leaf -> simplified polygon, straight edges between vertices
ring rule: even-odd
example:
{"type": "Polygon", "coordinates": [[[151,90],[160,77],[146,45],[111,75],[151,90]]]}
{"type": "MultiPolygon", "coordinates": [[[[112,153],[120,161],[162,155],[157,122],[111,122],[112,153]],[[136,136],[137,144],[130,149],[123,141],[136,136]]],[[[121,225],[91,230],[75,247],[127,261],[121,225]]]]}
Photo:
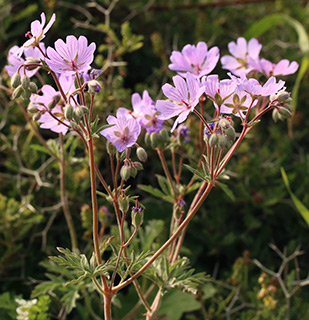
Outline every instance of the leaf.
{"type": "Polygon", "coordinates": [[[50,151],[45,147],[41,145],[40,145],[33,144],[29,146],[34,150],[39,151],[45,153],[49,155],[51,155],[50,151]]]}
{"type": "Polygon", "coordinates": [[[185,312],[188,312],[200,309],[201,307],[200,303],[195,299],[194,295],[186,293],[179,291],[173,291],[170,293],[166,294],[159,309],[158,314],[165,318],[169,320],[179,320],[185,312]]]}
{"type": "Polygon", "coordinates": [[[216,185],[220,187],[229,198],[233,201],[235,201],[235,197],[232,191],[227,185],[220,182],[217,182],[216,185]]]}
{"type": "Polygon", "coordinates": [[[166,178],[160,175],[156,174],[156,177],[161,188],[163,192],[167,195],[172,195],[169,183],[168,183],[166,178]]]}
{"type": "Polygon", "coordinates": [[[68,313],[69,313],[73,310],[72,309],[76,307],[76,300],[81,297],[80,296],[77,290],[71,290],[65,294],[61,299],[61,300],[64,304],[66,306],[67,312],[68,313]]]}
{"type": "Polygon", "coordinates": [[[184,165],[187,169],[193,173],[198,177],[203,180],[209,182],[208,176],[207,178],[203,173],[196,169],[188,165],[184,164],[184,165]]]}
{"type": "Polygon", "coordinates": [[[157,197],[173,204],[173,197],[165,195],[163,192],[156,188],[150,186],[144,185],[138,185],[138,188],[151,194],[157,197]]]}
{"type": "Polygon", "coordinates": [[[295,206],[303,218],[306,222],[309,227],[309,209],[295,196],[290,187],[289,181],[285,171],[284,168],[281,167],[281,172],[284,183],[286,187],[295,206]]]}

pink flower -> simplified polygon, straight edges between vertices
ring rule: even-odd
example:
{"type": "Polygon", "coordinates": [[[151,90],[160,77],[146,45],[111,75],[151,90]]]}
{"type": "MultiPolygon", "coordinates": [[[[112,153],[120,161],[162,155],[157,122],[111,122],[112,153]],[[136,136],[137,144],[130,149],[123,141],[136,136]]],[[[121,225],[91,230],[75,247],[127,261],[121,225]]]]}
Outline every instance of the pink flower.
{"type": "Polygon", "coordinates": [[[225,79],[220,81],[218,75],[211,75],[202,79],[202,83],[205,87],[205,92],[208,97],[213,101],[216,108],[217,108],[219,104],[221,106],[225,99],[226,99],[234,92],[236,87],[236,83],[229,79],[225,79]]]}
{"type": "Polygon", "coordinates": [[[257,59],[259,55],[262,46],[256,39],[252,39],[248,42],[242,37],[237,38],[237,43],[231,41],[228,45],[228,49],[232,56],[226,55],[221,58],[222,68],[230,70],[234,74],[240,76],[241,72],[246,74],[253,70],[249,63],[249,58],[257,59]]]}
{"type": "Polygon", "coordinates": [[[254,97],[263,96],[269,96],[276,93],[283,88],[285,82],[281,80],[279,80],[277,84],[276,79],[275,77],[270,77],[267,81],[263,86],[255,79],[251,78],[249,79],[243,80],[239,87],[243,90],[248,93],[252,96],[254,97]]]}
{"type": "Polygon", "coordinates": [[[199,42],[196,46],[188,44],[183,48],[181,52],[177,51],[173,51],[170,59],[172,63],[169,66],[170,69],[177,72],[180,75],[184,77],[186,76],[186,72],[189,72],[193,75],[198,78],[206,75],[210,73],[215,67],[219,59],[219,51],[218,47],[213,47],[208,52],[207,44],[204,42],[199,42]]]}
{"type": "Polygon", "coordinates": [[[170,119],[175,116],[178,116],[171,130],[171,132],[176,128],[177,124],[185,121],[189,114],[194,110],[195,106],[199,103],[199,98],[204,94],[205,87],[200,85],[200,81],[194,77],[191,73],[187,73],[186,82],[182,77],[178,76],[173,76],[174,87],[169,84],[165,84],[162,88],[163,92],[167,98],[168,98],[172,101],[162,100],[158,100],[156,104],[156,108],[159,112],[158,118],[162,120],[170,119]]]}
{"type": "MultiPolygon", "coordinates": [[[[69,122],[65,119],[63,110],[65,105],[63,100],[61,99],[57,105],[51,111],[54,117],[48,113],[48,103],[52,100],[55,95],[60,95],[60,92],[56,91],[52,86],[48,85],[44,85],[41,90],[42,95],[35,94],[31,95],[30,99],[33,105],[36,106],[41,116],[38,121],[41,123],[40,128],[49,129],[54,132],[64,134],[68,131],[68,127],[56,120],[59,119],[65,124],[69,125],[69,122]]],[[[67,96],[75,90],[73,77],[65,77],[61,76],[59,79],[60,84],[64,92],[67,96]]],[[[74,102],[70,103],[74,106],[74,102]]]]}
{"type": "MultiPolygon", "coordinates": [[[[4,66],[7,71],[9,76],[11,77],[17,72],[18,68],[26,62],[24,58],[16,56],[20,48],[17,46],[13,46],[9,51],[8,56],[8,65],[4,66]]],[[[44,57],[40,50],[36,47],[29,47],[24,50],[24,55],[26,59],[32,57],[32,58],[43,59],[44,57]]],[[[38,68],[33,69],[35,70],[25,70],[27,77],[31,77],[37,72],[38,68]]],[[[45,50],[44,43],[40,43],[39,45],[42,51],[45,52],[45,50]]],[[[21,76],[24,74],[24,71],[21,67],[19,72],[21,76]]]]}
{"type": "Polygon", "coordinates": [[[100,132],[106,139],[114,145],[119,152],[123,152],[127,148],[131,147],[135,144],[140,133],[141,128],[137,121],[131,117],[127,116],[127,117],[122,114],[117,114],[117,117],[111,116],[111,115],[107,117],[107,124],[114,124],[114,126],[105,129],[100,132]]]}
{"type": "Polygon", "coordinates": [[[45,35],[49,30],[54,22],[56,18],[56,16],[54,12],[49,22],[45,27],[45,24],[46,20],[45,13],[41,13],[41,22],[37,20],[36,20],[31,23],[31,31],[27,32],[25,36],[31,38],[25,42],[22,47],[18,50],[17,55],[20,56],[25,48],[27,48],[31,46],[37,46],[40,42],[41,40],[45,38],[45,35]]]}
{"type": "Polygon", "coordinates": [[[65,76],[69,76],[77,73],[85,72],[90,69],[90,65],[94,58],[94,52],[96,48],[95,43],[91,43],[88,47],[88,42],[87,37],[81,36],[77,39],[75,36],[71,35],[66,37],[66,44],[62,39],[58,39],[55,43],[55,49],[48,47],[47,50],[48,59],[45,61],[48,65],[54,72],[59,73],[65,76]]]}
{"type": "Polygon", "coordinates": [[[283,76],[295,73],[297,70],[299,66],[297,62],[295,61],[290,62],[289,60],[285,59],[281,60],[276,64],[273,63],[268,60],[264,59],[250,59],[250,65],[256,70],[264,74],[268,77],[273,76],[283,75],[283,76]]]}

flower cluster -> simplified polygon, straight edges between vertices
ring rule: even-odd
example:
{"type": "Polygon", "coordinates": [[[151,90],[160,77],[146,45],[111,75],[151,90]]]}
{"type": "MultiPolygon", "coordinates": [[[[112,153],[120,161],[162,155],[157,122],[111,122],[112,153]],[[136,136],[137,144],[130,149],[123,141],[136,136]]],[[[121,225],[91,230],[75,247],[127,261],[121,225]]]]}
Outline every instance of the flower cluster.
{"type": "MultiPolygon", "coordinates": [[[[107,117],[107,123],[111,125],[99,132],[121,152],[131,147],[136,143],[142,128],[150,135],[158,133],[162,130],[164,121],[172,118],[177,117],[172,126],[171,131],[175,130],[178,124],[183,123],[192,112],[196,113],[204,123],[206,128],[205,134],[209,140],[215,131],[225,135],[228,130],[204,119],[204,115],[197,110],[197,106],[207,98],[213,102],[215,108],[214,119],[219,122],[228,115],[240,117],[243,122],[247,120],[249,111],[256,106],[261,96],[265,98],[285,92],[284,81],[277,81],[275,76],[292,74],[298,69],[298,65],[295,61],[291,62],[285,59],[276,64],[259,57],[262,46],[255,38],[248,41],[241,37],[235,42],[229,42],[228,48],[231,55],[224,55],[221,59],[222,67],[230,71],[229,78],[220,80],[218,74],[210,74],[216,66],[220,57],[219,49],[215,47],[208,49],[206,42],[199,42],[196,46],[188,44],[180,51],[173,51],[170,58],[171,62],[169,68],[178,73],[173,79],[174,86],[167,84],[163,85],[162,90],[167,99],[154,102],[145,89],[142,96],[137,93],[132,94],[132,110],[124,108],[119,108],[116,113],[116,117],[111,115],[107,117]],[[266,83],[261,83],[257,78],[249,77],[259,73],[267,77],[266,83]]],[[[84,35],[77,38],[72,35],[67,36],[65,41],[58,39],[52,47],[46,49],[42,41],[56,19],[54,13],[45,27],[46,20],[45,14],[41,13],[41,21],[37,20],[31,23],[30,31],[25,36],[29,38],[20,48],[16,46],[10,49],[6,69],[12,80],[12,85],[15,89],[14,98],[21,96],[30,101],[29,112],[34,113],[34,119],[41,123],[40,127],[59,133],[66,134],[68,130],[78,127],[86,118],[85,114],[89,111],[87,107],[83,105],[86,101],[82,92],[87,84],[91,95],[99,93],[101,87],[96,78],[100,75],[100,71],[91,69],[96,47],[95,43],[88,43],[88,39],[84,35]],[[29,78],[33,76],[42,64],[42,60],[50,70],[57,85],[57,90],[49,85],[44,85],[39,91],[35,90],[36,85],[30,82],[29,78]]],[[[282,113],[290,109],[270,101],[272,106],[282,113]]],[[[187,132],[183,142],[190,141],[187,132]]],[[[281,115],[275,119],[285,117],[281,115]]],[[[178,135],[183,131],[178,130],[178,135]]]]}

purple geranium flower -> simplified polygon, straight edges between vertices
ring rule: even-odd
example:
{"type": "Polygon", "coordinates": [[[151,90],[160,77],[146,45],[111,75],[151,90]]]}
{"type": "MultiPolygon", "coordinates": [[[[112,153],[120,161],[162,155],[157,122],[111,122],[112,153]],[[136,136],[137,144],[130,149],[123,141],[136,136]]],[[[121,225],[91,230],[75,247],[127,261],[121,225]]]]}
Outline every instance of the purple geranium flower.
{"type": "Polygon", "coordinates": [[[232,56],[226,55],[221,58],[222,68],[230,70],[234,74],[238,76],[242,73],[248,74],[252,69],[251,65],[249,63],[250,58],[253,59],[257,59],[259,55],[262,46],[256,39],[252,39],[248,42],[242,37],[237,38],[237,43],[231,41],[228,45],[229,52],[233,55],[232,56]]]}
{"type": "Polygon", "coordinates": [[[227,99],[235,90],[236,86],[237,86],[235,82],[230,79],[225,79],[220,81],[218,75],[211,75],[202,79],[202,83],[205,87],[205,92],[208,97],[213,101],[216,108],[218,108],[218,104],[219,105],[221,106],[225,99],[227,99]]]}
{"type": "Polygon", "coordinates": [[[215,67],[219,59],[219,51],[218,47],[213,47],[208,52],[207,44],[204,42],[199,42],[196,46],[188,44],[183,48],[181,52],[177,51],[173,51],[170,59],[172,63],[169,66],[170,69],[177,72],[180,75],[184,77],[186,76],[186,72],[189,72],[193,75],[198,78],[206,75],[210,73],[215,67]]]}
{"type": "MultiPolygon", "coordinates": [[[[8,59],[8,65],[4,66],[7,71],[9,76],[11,77],[17,72],[18,68],[26,62],[24,58],[16,56],[20,48],[17,46],[13,46],[9,51],[7,59],[8,59]]],[[[44,59],[44,57],[40,50],[36,47],[30,47],[24,50],[24,55],[27,61],[27,58],[31,58],[44,59]]],[[[33,69],[35,70],[25,70],[27,77],[31,77],[37,72],[38,68],[33,69]]],[[[45,52],[45,48],[43,43],[40,43],[39,45],[42,51],[45,52]]],[[[21,76],[25,73],[22,67],[19,72],[21,76]]]]}
{"type": "Polygon", "coordinates": [[[90,69],[90,65],[94,58],[94,52],[96,47],[95,43],[91,43],[88,47],[88,42],[87,37],[81,36],[77,39],[75,36],[71,35],[66,37],[66,44],[62,39],[58,39],[55,43],[55,49],[48,47],[47,50],[48,59],[45,61],[52,70],[65,76],[69,76],[78,72],[78,73],[85,72],[90,69]]]}
{"type": "Polygon", "coordinates": [[[178,116],[172,128],[171,132],[176,128],[177,124],[185,121],[188,116],[190,112],[192,112],[199,101],[199,98],[203,95],[205,88],[204,86],[201,86],[200,81],[191,74],[187,72],[186,81],[180,76],[173,76],[174,87],[169,84],[165,84],[162,88],[164,94],[168,98],[173,101],[158,100],[156,104],[156,108],[159,112],[158,118],[162,120],[170,119],[175,116],[178,116]]]}
{"type": "Polygon", "coordinates": [[[276,79],[275,77],[270,77],[264,85],[262,86],[257,80],[252,78],[244,80],[239,86],[240,88],[241,89],[248,93],[252,96],[256,97],[261,96],[268,96],[276,93],[283,88],[285,82],[281,80],[279,80],[277,84],[276,79]]]}
{"type": "Polygon", "coordinates": [[[283,76],[295,73],[297,70],[299,66],[297,62],[295,61],[290,62],[289,60],[285,59],[281,60],[276,64],[275,64],[268,60],[264,59],[250,59],[250,63],[253,68],[258,71],[264,74],[268,77],[273,76],[283,75],[283,76]]]}
{"type": "MultiPolygon", "coordinates": [[[[48,113],[48,103],[57,95],[61,94],[52,87],[53,86],[48,85],[44,85],[41,90],[42,95],[34,94],[31,95],[30,99],[33,105],[37,107],[39,113],[41,113],[41,116],[38,121],[41,123],[40,127],[42,128],[49,129],[54,132],[64,134],[68,131],[68,127],[58,121],[53,117],[57,118],[69,126],[69,122],[65,119],[64,114],[64,110],[65,102],[61,99],[57,105],[51,111],[54,117],[48,113]]],[[[62,88],[64,92],[67,96],[75,90],[73,77],[68,77],[60,76],[59,81],[62,88]]],[[[73,101],[71,104],[75,107],[73,101]]]]}
{"type": "Polygon", "coordinates": [[[117,117],[111,116],[111,115],[107,117],[107,124],[114,124],[114,126],[105,129],[100,132],[106,139],[114,145],[119,152],[123,152],[127,148],[132,146],[135,144],[140,133],[141,128],[136,120],[129,116],[124,116],[124,114],[117,114],[117,117]]]}
{"type": "Polygon", "coordinates": [[[31,24],[31,31],[27,32],[24,36],[31,38],[25,42],[21,48],[16,53],[19,57],[23,53],[24,49],[33,46],[38,46],[38,45],[43,38],[45,38],[45,35],[49,30],[54,22],[56,18],[56,16],[54,12],[49,22],[45,27],[45,24],[46,20],[45,13],[41,13],[41,22],[38,20],[33,21],[31,24]]]}

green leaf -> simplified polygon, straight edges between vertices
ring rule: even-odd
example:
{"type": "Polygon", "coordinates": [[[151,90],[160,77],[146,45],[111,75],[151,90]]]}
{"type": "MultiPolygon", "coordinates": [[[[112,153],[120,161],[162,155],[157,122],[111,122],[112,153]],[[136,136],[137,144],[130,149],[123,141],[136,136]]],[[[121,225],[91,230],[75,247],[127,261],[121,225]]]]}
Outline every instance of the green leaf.
{"type": "Polygon", "coordinates": [[[163,193],[163,192],[156,188],[150,187],[152,186],[142,185],[138,185],[138,188],[151,194],[154,195],[154,196],[164,200],[173,204],[173,198],[172,196],[168,196],[163,193]]]}
{"type": "Polygon", "coordinates": [[[187,169],[193,173],[198,177],[203,180],[209,182],[209,181],[208,177],[204,175],[205,174],[196,169],[188,165],[184,164],[184,165],[187,169]]]}
{"type": "Polygon", "coordinates": [[[50,151],[45,147],[41,145],[40,145],[33,144],[29,146],[34,150],[39,151],[45,153],[49,155],[51,155],[50,151]]]}
{"type": "Polygon", "coordinates": [[[194,295],[187,293],[179,291],[173,291],[170,293],[166,294],[159,309],[158,314],[164,318],[170,320],[179,320],[185,312],[188,312],[200,309],[201,307],[200,303],[196,300],[194,295]]]}
{"type": "Polygon", "coordinates": [[[172,195],[172,194],[169,183],[168,183],[166,178],[160,175],[156,174],[156,177],[161,188],[163,192],[167,195],[172,195]]]}
{"type": "Polygon", "coordinates": [[[289,181],[285,171],[284,168],[281,167],[281,172],[284,183],[286,187],[295,206],[303,218],[306,222],[309,227],[309,211],[307,207],[295,196],[290,187],[289,181]]]}
{"type": "Polygon", "coordinates": [[[220,187],[229,198],[233,201],[235,201],[235,197],[232,191],[227,185],[220,182],[216,182],[216,185],[220,187]]]}

